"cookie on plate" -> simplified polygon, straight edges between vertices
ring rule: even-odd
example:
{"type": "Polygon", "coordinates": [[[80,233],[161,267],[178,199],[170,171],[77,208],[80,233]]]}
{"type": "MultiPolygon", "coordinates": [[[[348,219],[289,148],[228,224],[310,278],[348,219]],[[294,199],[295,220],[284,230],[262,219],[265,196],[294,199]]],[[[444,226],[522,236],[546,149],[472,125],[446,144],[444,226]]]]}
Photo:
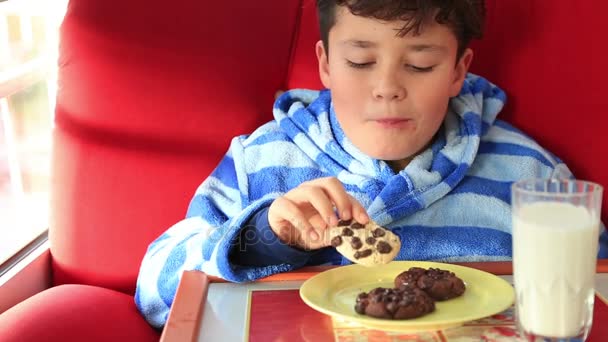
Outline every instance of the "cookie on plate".
{"type": "Polygon", "coordinates": [[[424,291],[435,300],[441,301],[446,300],[460,296],[465,292],[466,287],[463,281],[450,271],[433,268],[426,269],[418,267],[413,267],[408,270],[401,273],[395,278],[394,283],[396,288],[416,287],[424,291]]]}
{"type": "Polygon", "coordinates": [[[427,314],[435,310],[435,301],[424,292],[414,287],[406,287],[399,289],[378,287],[372,290],[368,293],[362,292],[356,297],[355,310],[358,313],[377,318],[401,320],[419,317],[427,314]]]}
{"type": "Polygon", "coordinates": [[[397,255],[401,247],[401,243],[399,237],[390,231],[382,227],[371,221],[365,225],[359,223],[353,220],[347,221],[340,221],[337,227],[330,228],[329,233],[331,244],[340,253],[345,257],[353,262],[366,266],[372,266],[380,264],[385,264],[393,260],[397,255]]]}

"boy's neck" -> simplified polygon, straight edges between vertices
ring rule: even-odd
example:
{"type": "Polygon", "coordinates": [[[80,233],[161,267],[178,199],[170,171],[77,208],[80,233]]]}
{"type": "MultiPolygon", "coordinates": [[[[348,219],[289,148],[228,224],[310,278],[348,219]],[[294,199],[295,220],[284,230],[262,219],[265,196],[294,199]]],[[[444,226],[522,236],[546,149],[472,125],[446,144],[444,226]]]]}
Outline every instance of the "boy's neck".
{"type": "Polygon", "coordinates": [[[410,157],[405,159],[399,160],[385,161],[391,168],[395,173],[396,174],[403,170],[410,163],[413,158],[414,157],[410,157]]]}

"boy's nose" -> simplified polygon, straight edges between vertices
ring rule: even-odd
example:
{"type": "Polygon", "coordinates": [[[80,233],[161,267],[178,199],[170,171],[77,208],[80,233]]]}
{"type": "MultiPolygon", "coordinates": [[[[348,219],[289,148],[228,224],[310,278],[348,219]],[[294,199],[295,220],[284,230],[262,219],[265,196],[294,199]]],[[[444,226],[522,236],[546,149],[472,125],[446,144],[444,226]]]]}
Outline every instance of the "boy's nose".
{"type": "Polygon", "coordinates": [[[386,77],[381,79],[373,90],[373,97],[377,100],[389,100],[387,101],[396,100],[401,100],[405,98],[407,94],[406,89],[398,82],[390,77],[386,77]]]}

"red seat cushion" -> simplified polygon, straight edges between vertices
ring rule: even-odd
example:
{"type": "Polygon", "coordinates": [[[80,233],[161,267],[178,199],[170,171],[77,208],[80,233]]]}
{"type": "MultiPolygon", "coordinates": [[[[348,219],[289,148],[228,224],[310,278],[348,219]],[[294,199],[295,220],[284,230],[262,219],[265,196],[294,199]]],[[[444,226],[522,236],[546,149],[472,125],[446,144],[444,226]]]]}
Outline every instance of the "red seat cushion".
{"type": "Polygon", "coordinates": [[[17,305],[0,315],[0,342],[47,342],[60,341],[64,342],[129,341],[158,341],[160,334],[148,325],[137,310],[132,297],[123,293],[98,287],[83,285],[61,285],[42,292],[17,305]]]}

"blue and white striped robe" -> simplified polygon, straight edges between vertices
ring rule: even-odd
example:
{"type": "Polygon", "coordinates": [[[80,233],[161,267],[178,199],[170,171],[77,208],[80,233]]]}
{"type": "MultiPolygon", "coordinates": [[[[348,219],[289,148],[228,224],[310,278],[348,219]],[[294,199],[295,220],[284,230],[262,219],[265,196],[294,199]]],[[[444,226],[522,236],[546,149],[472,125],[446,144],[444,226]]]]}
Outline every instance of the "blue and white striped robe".
{"type": "Polygon", "coordinates": [[[135,299],[139,309],[154,327],[164,326],[182,271],[196,269],[235,282],[245,282],[304,266],[287,263],[262,267],[246,267],[233,264],[228,260],[231,247],[243,226],[256,211],[305,181],[334,175],[343,183],[347,191],[365,207],[374,221],[393,230],[402,239],[402,248],[397,258],[403,260],[468,261],[507,260],[511,259],[511,234],[510,185],[515,180],[532,177],[572,177],[571,173],[561,161],[518,130],[496,118],[506,101],[504,92],[481,77],[469,73],[459,96],[452,99],[443,127],[430,147],[412,160],[406,168],[396,175],[384,161],[370,158],[359,151],[345,136],[333,112],[330,91],[293,90],[282,95],[275,103],[273,120],[249,135],[234,138],[228,152],[210,177],[201,184],[191,202],[186,218],[169,229],[150,245],[141,267],[135,299]]]}

